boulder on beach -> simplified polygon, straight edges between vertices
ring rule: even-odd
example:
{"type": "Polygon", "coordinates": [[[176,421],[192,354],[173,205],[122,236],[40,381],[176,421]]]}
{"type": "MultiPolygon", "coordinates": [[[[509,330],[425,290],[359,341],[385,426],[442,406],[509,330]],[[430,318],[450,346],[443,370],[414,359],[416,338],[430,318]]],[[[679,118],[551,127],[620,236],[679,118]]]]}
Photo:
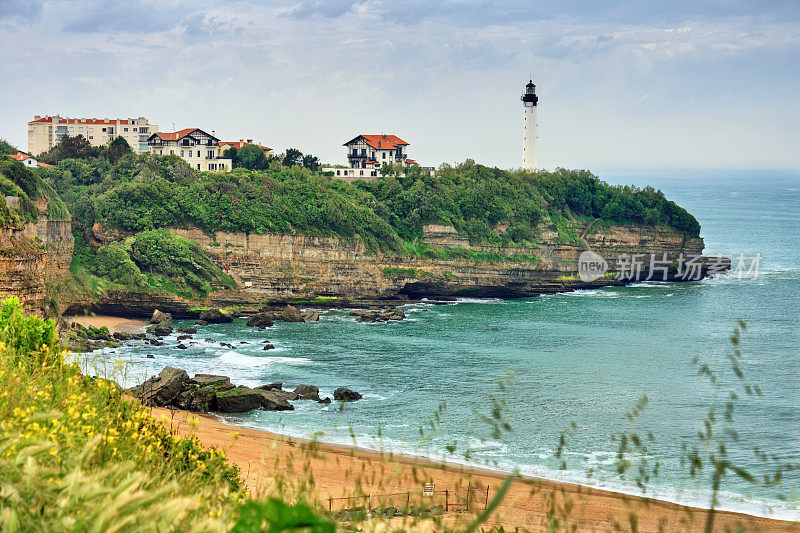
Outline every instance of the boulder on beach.
{"type": "Polygon", "coordinates": [[[171,325],[172,321],[172,317],[170,313],[164,313],[157,309],[152,313],[150,324],[158,324],[163,322],[167,322],[171,325]]]}
{"type": "Polygon", "coordinates": [[[226,376],[207,374],[197,374],[189,380],[189,384],[196,385],[201,387],[210,386],[218,390],[226,390],[234,388],[234,385],[230,383],[230,378],[226,376]]]}
{"type": "Polygon", "coordinates": [[[339,401],[345,401],[347,402],[354,401],[364,398],[361,394],[350,389],[343,387],[339,387],[334,392],[334,400],[339,401]]]}
{"type": "Polygon", "coordinates": [[[261,396],[261,401],[260,405],[262,409],[273,411],[294,410],[294,408],[281,393],[286,392],[287,391],[270,391],[259,389],[252,389],[261,396]]]}
{"type": "Polygon", "coordinates": [[[244,412],[252,410],[261,407],[262,403],[262,393],[265,392],[245,387],[237,387],[224,391],[217,392],[214,404],[214,410],[225,413],[244,412]]]}
{"type": "Polygon", "coordinates": [[[305,385],[300,385],[294,389],[294,393],[298,395],[298,399],[303,400],[311,400],[318,401],[320,400],[319,393],[319,389],[317,386],[305,385]]]}
{"type": "Polygon", "coordinates": [[[233,317],[219,309],[210,309],[202,312],[199,317],[199,320],[203,321],[209,324],[214,323],[230,323],[233,321],[233,317]]]}
{"type": "Polygon", "coordinates": [[[189,379],[188,374],[183,370],[170,367],[166,367],[156,376],[152,377],[141,384],[127,390],[130,394],[142,400],[142,403],[149,406],[162,406],[169,405],[184,389],[189,379]]]}

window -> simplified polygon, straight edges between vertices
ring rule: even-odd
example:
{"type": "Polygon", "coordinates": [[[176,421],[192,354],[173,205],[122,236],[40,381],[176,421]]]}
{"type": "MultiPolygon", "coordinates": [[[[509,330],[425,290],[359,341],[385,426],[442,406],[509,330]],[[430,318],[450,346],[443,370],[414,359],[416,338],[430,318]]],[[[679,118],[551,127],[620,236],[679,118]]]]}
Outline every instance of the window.
{"type": "Polygon", "coordinates": [[[341,175],[339,170],[337,170],[336,173],[337,176],[340,176],[341,175]]]}
{"type": "Polygon", "coordinates": [[[213,159],[214,153],[213,151],[209,151],[207,152],[207,156],[209,159],[213,159]]]}
{"type": "Polygon", "coordinates": [[[366,156],[366,149],[364,148],[361,149],[361,154],[362,156],[366,156]]]}
{"type": "Polygon", "coordinates": [[[200,150],[198,150],[197,152],[197,156],[199,159],[200,155],[200,150]]]}
{"type": "Polygon", "coordinates": [[[124,127],[124,131],[127,132],[128,130],[127,126],[125,129],[124,127]]]}
{"type": "Polygon", "coordinates": [[[361,177],[362,176],[364,175],[364,171],[362,169],[360,172],[361,177]]]}
{"type": "Polygon", "coordinates": [[[180,156],[183,157],[184,157],[184,150],[181,150],[180,152],[180,156]]]}
{"type": "Polygon", "coordinates": [[[92,138],[93,140],[93,136],[89,136],[90,141],[92,138]]]}
{"type": "Polygon", "coordinates": [[[200,164],[197,164],[197,169],[200,170],[200,164]]]}
{"type": "Polygon", "coordinates": [[[107,129],[106,128],[102,128],[102,132],[106,132],[107,129]]]}
{"type": "MultiPolygon", "coordinates": [[[[132,130],[133,132],[137,132],[137,128],[133,128],[132,130]]],[[[127,129],[126,130],[127,132],[127,129]]]]}
{"type": "Polygon", "coordinates": [[[386,153],[384,152],[382,152],[382,158],[385,159],[386,159],[386,153]]]}
{"type": "Polygon", "coordinates": [[[159,152],[160,155],[163,155],[163,149],[160,149],[159,152]]]}
{"type": "Polygon", "coordinates": [[[170,150],[170,155],[174,155],[174,150],[170,150]]]}

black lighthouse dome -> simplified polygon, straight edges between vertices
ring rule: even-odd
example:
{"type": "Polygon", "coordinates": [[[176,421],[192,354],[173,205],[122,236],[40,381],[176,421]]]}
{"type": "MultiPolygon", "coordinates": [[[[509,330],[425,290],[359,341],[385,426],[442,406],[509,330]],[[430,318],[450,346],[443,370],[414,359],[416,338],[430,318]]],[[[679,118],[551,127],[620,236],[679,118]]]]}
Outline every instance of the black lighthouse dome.
{"type": "Polygon", "coordinates": [[[535,84],[530,80],[528,84],[526,84],[524,93],[520,99],[525,103],[531,102],[535,106],[538,102],[538,98],[535,92],[535,84]]]}

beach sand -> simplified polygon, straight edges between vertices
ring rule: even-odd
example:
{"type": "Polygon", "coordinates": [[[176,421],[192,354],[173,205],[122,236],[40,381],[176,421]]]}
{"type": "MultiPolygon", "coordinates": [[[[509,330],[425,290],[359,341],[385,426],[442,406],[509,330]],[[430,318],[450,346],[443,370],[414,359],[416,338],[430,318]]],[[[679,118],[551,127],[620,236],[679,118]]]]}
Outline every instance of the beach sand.
{"type": "MultiPolygon", "coordinates": [[[[353,447],[315,443],[223,423],[218,417],[175,410],[152,408],[153,415],[163,419],[181,434],[194,434],[206,445],[225,450],[229,458],[241,468],[242,476],[253,496],[267,495],[283,489],[288,495],[304,490],[321,508],[339,510],[360,506],[405,508],[406,504],[449,505],[441,523],[451,528],[466,525],[492,499],[505,478],[504,474],[412,457],[378,453],[353,447]],[[434,496],[422,496],[422,487],[427,481],[435,484],[434,496]],[[471,489],[471,513],[466,511],[466,489],[471,489]],[[335,498],[363,496],[348,500],[335,498]],[[189,422],[197,418],[195,427],[189,422]]],[[[559,522],[558,530],[599,531],[636,531],[644,533],[662,531],[702,531],[708,514],[706,510],[570,484],[530,478],[520,478],[515,481],[499,507],[482,528],[501,524],[506,531],[545,531],[554,516],[559,522]]],[[[761,518],[738,513],[719,511],[714,515],[714,531],[800,531],[799,524],[761,518]]]]}
{"type": "Polygon", "coordinates": [[[66,321],[78,323],[86,327],[93,326],[99,328],[104,326],[108,328],[111,333],[117,332],[126,333],[138,333],[143,332],[147,322],[139,319],[124,318],[105,315],[77,315],[69,317],[65,317],[66,321]]]}

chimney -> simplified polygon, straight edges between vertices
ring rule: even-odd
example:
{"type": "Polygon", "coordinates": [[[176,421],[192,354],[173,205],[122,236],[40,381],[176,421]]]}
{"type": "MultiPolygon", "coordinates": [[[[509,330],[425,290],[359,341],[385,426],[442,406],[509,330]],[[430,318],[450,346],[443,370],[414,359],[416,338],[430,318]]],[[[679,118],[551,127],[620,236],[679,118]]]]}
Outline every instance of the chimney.
{"type": "Polygon", "coordinates": [[[215,132],[215,130],[212,130],[211,132],[211,136],[216,137],[215,132]]]}
{"type": "Polygon", "coordinates": [[[40,115],[35,115],[34,118],[34,120],[38,120],[42,118],[41,117],[40,115]]]}
{"type": "Polygon", "coordinates": [[[239,139],[239,142],[243,144],[244,143],[244,139],[239,139]]]}
{"type": "Polygon", "coordinates": [[[250,144],[252,144],[253,140],[254,139],[247,139],[247,143],[250,144]]]}

